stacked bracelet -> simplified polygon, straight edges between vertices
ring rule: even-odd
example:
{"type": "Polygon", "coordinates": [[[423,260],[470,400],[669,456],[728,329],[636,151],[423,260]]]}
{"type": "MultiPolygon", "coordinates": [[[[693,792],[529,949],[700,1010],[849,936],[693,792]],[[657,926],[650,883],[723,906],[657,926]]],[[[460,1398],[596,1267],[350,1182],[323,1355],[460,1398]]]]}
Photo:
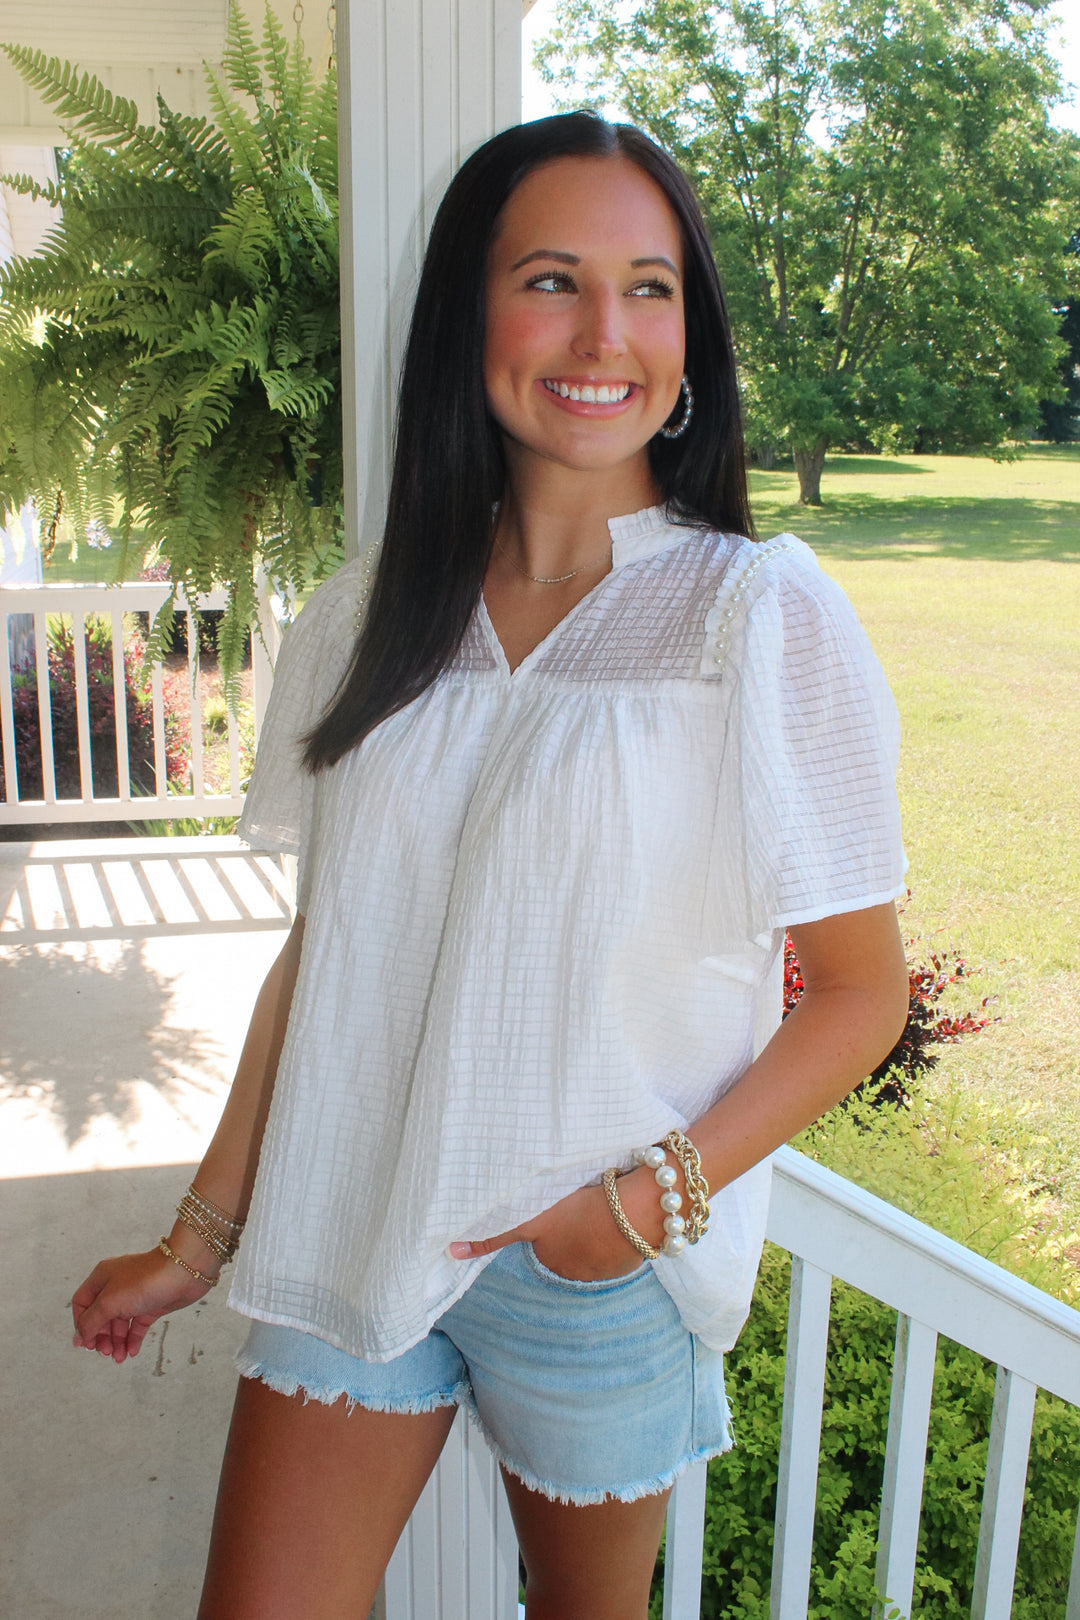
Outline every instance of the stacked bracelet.
{"type": "Polygon", "coordinates": [[[177,1206],[177,1216],[224,1265],[236,1254],[244,1223],[229,1215],[197,1192],[192,1183],[177,1206]]]}
{"type": "Polygon", "coordinates": [[[660,1203],[664,1216],[665,1237],[660,1248],[656,1248],[631,1225],[622,1207],[616,1187],[617,1170],[613,1168],[604,1172],[602,1180],[611,1213],[620,1232],[645,1258],[678,1257],[686,1245],[696,1243],[707,1228],[709,1213],[708,1201],[709,1189],[701,1169],[700,1157],[690,1140],[680,1131],[671,1131],[662,1143],[636,1150],[633,1155],[635,1163],[652,1170],[660,1191],[660,1203]],[[689,1198],[691,1202],[688,1217],[681,1214],[683,1198],[675,1189],[677,1171],[666,1162],[668,1150],[675,1155],[683,1169],[689,1198]]]}

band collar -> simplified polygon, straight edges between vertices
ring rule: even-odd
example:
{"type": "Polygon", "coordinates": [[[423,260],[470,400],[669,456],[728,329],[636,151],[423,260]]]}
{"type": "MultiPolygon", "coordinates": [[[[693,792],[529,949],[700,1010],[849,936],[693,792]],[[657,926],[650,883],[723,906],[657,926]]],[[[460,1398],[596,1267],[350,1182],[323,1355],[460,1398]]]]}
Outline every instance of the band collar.
{"type": "Polygon", "coordinates": [[[656,555],[685,540],[691,531],[687,526],[671,523],[662,504],[630,514],[607,519],[612,542],[612,569],[616,570],[627,565],[656,555]]]}

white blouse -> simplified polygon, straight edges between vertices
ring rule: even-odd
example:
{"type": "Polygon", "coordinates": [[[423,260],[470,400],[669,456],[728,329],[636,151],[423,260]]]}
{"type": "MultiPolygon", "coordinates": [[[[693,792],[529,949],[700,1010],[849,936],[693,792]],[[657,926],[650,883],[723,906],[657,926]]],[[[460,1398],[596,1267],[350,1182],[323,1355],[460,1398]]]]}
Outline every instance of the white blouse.
{"type": "MultiPolygon", "coordinates": [[[[250,844],[300,852],[299,905],[307,920],[300,970],[230,1305],[253,1318],[297,1326],[365,1359],[388,1360],[416,1343],[489,1262],[448,1259],[450,1241],[491,1236],[515,1227],[674,1127],[688,1127],[734,1082],[779,1023],[784,927],[897,898],[905,869],[894,784],[899,722],[883,673],[848,602],[805,545],[788,534],[763,544],[670,523],[660,507],[611,521],[613,569],[511,673],[481,600],[457,655],[430,689],[314,779],[301,768],[299,740],[325,708],[348,662],[369,564],[350,562],[317,591],[285,638],[239,832],[250,844]]],[[[768,1160],[714,1195],[709,1233],[680,1257],[653,1262],[688,1328],[720,1350],[732,1346],[748,1310],[768,1210],[768,1160]]]]}

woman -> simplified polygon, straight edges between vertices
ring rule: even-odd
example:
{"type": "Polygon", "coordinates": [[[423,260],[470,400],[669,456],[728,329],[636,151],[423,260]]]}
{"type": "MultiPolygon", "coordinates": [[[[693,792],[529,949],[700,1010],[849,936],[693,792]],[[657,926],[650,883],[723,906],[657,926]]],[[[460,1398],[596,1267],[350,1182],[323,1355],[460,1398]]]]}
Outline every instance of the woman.
{"type": "Polygon", "coordinates": [[[253,1318],[223,1470],[201,1620],[365,1615],[394,1545],[462,1402],[501,1458],[527,1575],[528,1620],[629,1620],[644,1613],[669,1487],[682,1468],[731,1444],[721,1365],[746,1313],[762,1239],[771,1151],[844,1095],[892,1047],[906,1016],[906,971],[894,912],[903,872],[894,794],[895,710],[849,605],[797,540],[751,540],[732,348],[708,239],[690,189],[670,160],[641,133],[577,113],[506,131],[472,156],[450,187],[432,232],[403,372],[395,468],[381,557],[347,565],[309,602],[284,646],[241,829],[254,841],[300,850],[297,922],[261,993],[224,1118],[168,1239],[149,1253],[101,1263],[75,1296],[76,1342],[123,1361],[161,1313],[202,1296],[251,1212],[230,1303],[253,1318]],[[782,930],[790,926],[807,987],[798,1009],[777,1029],[782,930]]]}

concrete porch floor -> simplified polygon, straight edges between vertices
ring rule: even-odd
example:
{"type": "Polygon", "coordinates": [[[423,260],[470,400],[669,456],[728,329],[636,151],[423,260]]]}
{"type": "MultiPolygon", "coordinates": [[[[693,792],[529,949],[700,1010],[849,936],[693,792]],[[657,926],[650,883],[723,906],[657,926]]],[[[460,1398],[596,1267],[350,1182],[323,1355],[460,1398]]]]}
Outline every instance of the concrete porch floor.
{"type": "Polygon", "coordinates": [[[0,1227],[2,1231],[4,1467],[0,1473],[0,1612],[6,1620],[112,1620],[118,1609],[154,1620],[191,1620],[195,1613],[216,1482],[235,1382],[231,1355],[245,1324],[225,1307],[226,1288],[152,1330],[139,1357],[119,1367],[71,1346],[68,1299],[98,1258],[156,1243],[216,1123],[259,986],[289,927],[288,881],[277,858],[252,854],[232,838],[129,839],[0,845],[0,1227]]]}

